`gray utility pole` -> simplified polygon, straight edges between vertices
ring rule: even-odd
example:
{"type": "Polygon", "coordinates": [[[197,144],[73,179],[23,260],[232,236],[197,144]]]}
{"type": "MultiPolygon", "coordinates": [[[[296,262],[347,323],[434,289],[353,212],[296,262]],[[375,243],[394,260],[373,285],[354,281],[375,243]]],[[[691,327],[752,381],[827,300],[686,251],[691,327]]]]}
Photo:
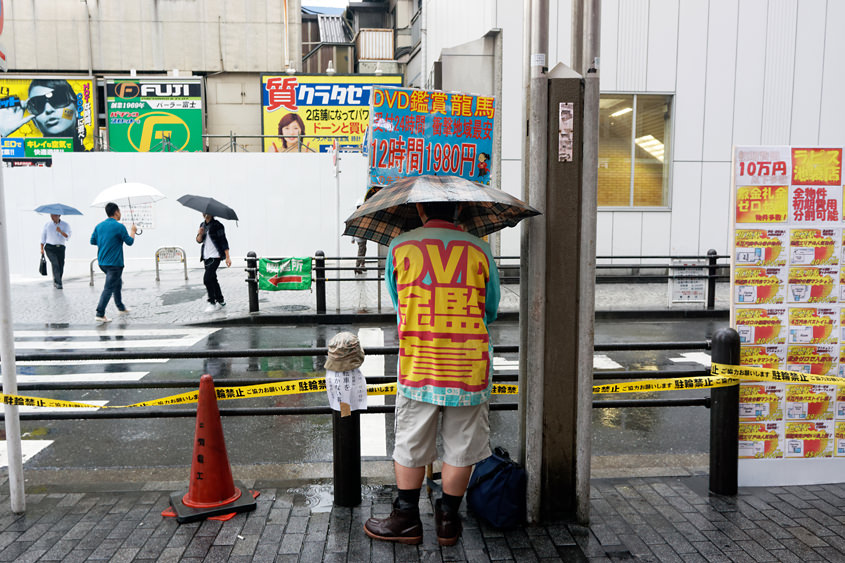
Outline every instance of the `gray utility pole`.
{"type": "MultiPolygon", "coordinates": [[[[8,238],[2,166],[0,164],[0,369],[2,369],[2,390],[4,395],[17,394],[16,368],[9,270],[8,238]]],[[[18,406],[5,404],[5,423],[11,508],[14,513],[23,513],[25,509],[25,500],[19,410],[18,406]]]]}
{"type": "Polygon", "coordinates": [[[543,463],[543,434],[544,346],[546,298],[545,276],[546,254],[546,223],[548,218],[546,204],[546,121],[548,82],[546,77],[548,44],[548,0],[529,0],[526,16],[530,18],[530,47],[528,61],[530,68],[528,87],[528,150],[523,156],[523,164],[527,169],[524,199],[543,214],[523,222],[521,243],[520,332],[519,406],[521,418],[521,437],[524,462],[528,477],[527,490],[527,517],[530,522],[540,522],[543,491],[542,475],[543,463]]]}
{"type": "Polygon", "coordinates": [[[589,517],[590,432],[592,408],[592,361],[594,342],[594,309],[598,100],[598,0],[573,0],[573,69],[560,64],[547,73],[546,64],[548,17],[546,0],[530,0],[531,16],[527,120],[528,145],[525,157],[528,202],[544,214],[524,223],[522,246],[520,405],[522,421],[521,436],[528,479],[527,505],[529,522],[561,517],[587,524],[589,517]]]}

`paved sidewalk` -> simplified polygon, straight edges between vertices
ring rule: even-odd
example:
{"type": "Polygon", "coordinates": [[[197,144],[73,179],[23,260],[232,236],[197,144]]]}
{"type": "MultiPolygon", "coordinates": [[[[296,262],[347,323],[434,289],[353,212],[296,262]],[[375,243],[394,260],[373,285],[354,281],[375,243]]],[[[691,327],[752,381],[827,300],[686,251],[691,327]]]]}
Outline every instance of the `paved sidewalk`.
{"type": "Polygon", "coordinates": [[[431,504],[426,498],[420,502],[425,535],[421,546],[405,546],[370,540],[362,531],[363,522],[372,515],[388,515],[394,492],[391,487],[365,485],[363,503],[357,508],[332,507],[325,502],[331,486],[313,483],[255,482],[245,484],[260,492],[255,512],[237,515],[228,522],[210,521],[180,524],[159,514],[168,506],[169,493],[186,489],[187,483],[150,482],[125,488],[57,486],[30,489],[25,516],[10,513],[8,494],[0,495],[0,503],[8,507],[0,515],[0,560],[5,561],[264,561],[268,562],[513,561],[665,561],[670,562],[845,561],[845,485],[741,489],[737,497],[707,496],[705,476],[680,478],[641,478],[592,481],[591,524],[585,527],[563,522],[550,522],[503,532],[480,525],[473,515],[464,513],[464,536],[454,547],[438,547],[434,533],[431,504]]]}
{"type": "MultiPolygon", "coordinates": [[[[316,291],[295,291],[259,292],[259,313],[250,315],[249,310],[246,276],[243,266],[219,269],[218,275],[227,306],[219,312],[204,314],[206,291],[202,282],[203,272],[202,268],[189,268],[187,282],[180,267],[163,265],[160,275],[161,281],[155,282],[155,271],[126,269],[123,273],[123,301],[131,310],[130,315],[118,315],[112,300],[105,314],[117,324],[192,324],[197,323],[268,320],[273,318],[316,313],[316,291]]],[[[16,278],[12,280],[13,321],[17,324],[94,324],[95,308],[103,287],[104,275],[97,271],[92,287],[89,277],[64,279],[63,290],[54,289],[49,277],[16,278]]],[[[621,311],[703,311],[703,304],[669,304],[667,283],[651,284],[600,284],[596,286],[596,312],[621,311]]],[[[339,296],[336,282],[327,282],[327,314],[341,313],[350,314],[373,313],[392,314],[393,309],[382,282],[372,280],[342,282],[339,296]]],[[[519,311],[519,285],[506,283],[502,288],[500,311],[513,314],[519,311]]],[[[716,308],[723,310],[728,307],[729,292],[726,284],[719,284],[716,295],[716,308]]]]}

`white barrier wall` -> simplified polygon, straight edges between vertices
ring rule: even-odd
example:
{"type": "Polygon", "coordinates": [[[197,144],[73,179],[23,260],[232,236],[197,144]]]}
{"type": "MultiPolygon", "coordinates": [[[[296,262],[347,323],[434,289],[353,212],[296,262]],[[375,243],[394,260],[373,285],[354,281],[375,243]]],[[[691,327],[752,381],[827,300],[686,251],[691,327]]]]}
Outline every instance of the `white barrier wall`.
{"type": "MultiPolygon", "coordinates": [[[[50,216],[33,213],[33,209],[42,204],[60,202],[79,208],[85,215],[62,217],[71,225],[72,236],[67,245],[66,277],[88,275],[90,261],[96,257],[96,248],[88,242],[96,224],[106,218],[103,209],[89,206],[99,192],[112,184],[127,181],[147,183],[159,189],[168,198],[153,204],[155,228],[146,230],[124,251],[127,269],[154,269],[155,249],[165,246],[181,246],[186,250],[189,267],[199,267],[199,247],[194,238],[202,218],[200,214],[179,204],[176,199],[185,194],[210,196],[234,207],[241,221],[224,221],[235,268],[244,266],[243,259],[251,249],[261,256],[311,256],[319,248],[329,256],[337,256],[339,235],[343,229],[343,222],[366,192],[366,159],[358,154],[342,154],[340,162],[339,189],[330,154],[198,153],[88,153],[56,155],[50,168],[4,168],[11,276],[13,281],[38,277],[37,268],[41,231],[50,216]]],[[[507,229],[502,238],[502,254],[517,255],[519,250],[519,229],[507,229]]],[[[339,247],[341,256],[355,256],[356,248],[349,237],[340,237],[339,247]]],[[[375,245],[371,245],[367,253],[375,255],[375,245]]]]}
{"type": "MultiPolygon", "coordinates": [[[[101,189],[124,180],[147,183],[159,189],[168,198],[152,205],[155,228],[145,230],[124,253],[128,268],[154,269],[155,249],[164,246],[180,246],[185,249],[190,267],[199,267],[199,246],[194,238],[202,218],[200,213],[183,206],[175,200],[185,194],[208,195],[233,207],[241,220],[237,222],[223,220],[230,245],[234,267],[240,267],[247,252],[253,250],[260,256],[310,256],[320,248],[329,256],[336,255],[338,235],[342,230],[342,222],[355,207],[355,201],[365,195],[365,159],[358,155],[342,155],[339,196],[331,156],[327,154],[191,153],[151,154],[92,153],[57,155],[51,168],[24,168],[4,169],[11,278],[37,276],[36,270],[41,230],[50,217],[31,211],[40,204],[58,202],[78,207],[85,215],[63,217],[71,226],[73,232],[67,247],[66,276],[87,275],[91,259],[96,258],[96,247],[88,243],[95,225],[105,218],[105,210],[89,206],[101,189]],[[341,224],[337,223],[338,198],[340,203],[341,224]]],[[[340,248],[342,255],[354,255],[355,247],[344,236],[340,248]]]]}

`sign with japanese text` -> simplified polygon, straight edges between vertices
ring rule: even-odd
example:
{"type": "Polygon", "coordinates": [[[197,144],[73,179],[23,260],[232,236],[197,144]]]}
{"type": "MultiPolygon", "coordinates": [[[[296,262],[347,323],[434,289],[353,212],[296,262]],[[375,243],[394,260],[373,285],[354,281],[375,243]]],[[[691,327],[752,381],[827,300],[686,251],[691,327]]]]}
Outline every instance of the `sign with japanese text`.
{"type": "Polygon", "coordinates": [[[264,152],[328,152],[336,139],[341,150],[348,149],[360,150],[369,121],[372,92],[374,86],[402,85],[403,79],[402,75],[309,75],[263,74],[261,78],[261,110],[262,134],[266,136],[263,143],[264,152]]]}
{"type": "Polygon", "coordinates": [[[312,260],[309,256],[305,258],[287,258],[277,261],[268,260],[263,258],[259,259],[258,277],[260,290],[272,291],[285,290],[301,290],[310,289],[312,280],[312,260]]]}
{"type": "Polygon", "coordinates": [[[420,175],[455,175],[484,184],[489,184],[492,160],[494,123],[497,111],[496,98],[484,96],[400,88],[374,88],[370,123],[368,187],[384,186],[402,177],[420,175]]]}
{"type": "Polygon", "coordinates": [[[110,150],[118,152],[200,152],[204,150],[203,136],[203,103],[201,78],[186,77],[165,79],[113,78],[106,79],[106,100],[107,126],[110,150]]]}
{"type": "Polygon", "coordinates": [[[3,160],[7,162],[49,162],[52,155],[58,152],[77,152],[93,150],[96,122],[94,93],[95,87],[92,79],[67,76],[51,77],[15,77],[7,75],[0,79],[0,132],[3,160]]]}
{"type": "MultiPolygon", "coordinates": [[[[733,164],[733,245],[731,278],[734,292],[730,321],[740,334],[740,361],[745,366],[762,366],[845,379],[845,224],[843,217],[843,147],[763,146],[734,148],[733,164]]],[[[742,382],[740,390],[740,486],[840,482],[845,471],[845,444],[839,436],[845,433],[845,387],[785,382],[782,389],[756,382],[742,382]]]]}

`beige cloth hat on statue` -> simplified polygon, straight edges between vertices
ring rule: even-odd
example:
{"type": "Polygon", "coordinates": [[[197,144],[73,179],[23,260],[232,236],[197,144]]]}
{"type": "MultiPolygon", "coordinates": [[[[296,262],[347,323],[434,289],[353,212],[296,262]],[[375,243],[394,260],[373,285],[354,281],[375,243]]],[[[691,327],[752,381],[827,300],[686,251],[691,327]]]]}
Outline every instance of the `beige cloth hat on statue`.
{"type": "Polygon", "coordinates": [[[328,343],[328,358],[325,364],[325,368],[332,371],[341,372],[350,371],[359,367],[363,362],[364,358],[364,354],[357,336],[349,332],[342,332],[335,335],[328,343]]]}

